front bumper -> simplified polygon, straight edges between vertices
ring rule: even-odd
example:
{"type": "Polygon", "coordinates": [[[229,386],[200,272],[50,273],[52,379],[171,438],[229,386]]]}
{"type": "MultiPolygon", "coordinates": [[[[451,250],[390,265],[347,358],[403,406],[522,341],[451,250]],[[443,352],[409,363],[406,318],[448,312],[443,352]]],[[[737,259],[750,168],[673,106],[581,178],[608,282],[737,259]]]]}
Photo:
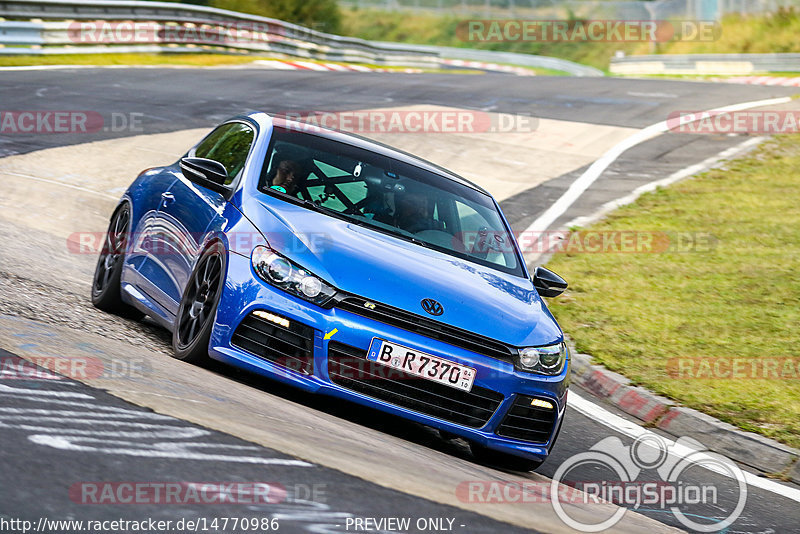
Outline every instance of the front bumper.
{"type": "Polygon", "coordinates": [[[419,334],[336,308],[324,309],[292,296],[261,281],[252,271],[249,258],[231,252],[229,256],[227,281],[219,305],[209,349],[213,358],[307,390],[345,399],[449,432],[492,449],[533,459],[545,459],[557,434],[566,407],[569,361],[560,375],[551,377],[515,371],[512,363],[475,353],[419,334]],[[489,397],[494,403],[471,397],[447,386],[436,388],[430,380],[413,381],[427,390],[411,396],[406,388],[413,382],[385,383],[368,374],[354,373],[362,379],[360,385],[349,375],[343,380],[338,358],[346,354],[349,359],[364,355],[374,337],[390,340],[477,369],[473,392],[489,397]],[[290,321],[293,329],[306,337],[310,366],[286,365],[286,359],[269,360],[256,354],[255,346],[242,342],[241,330],[233,337],[244,320],[253,321],[252,312],[261,310],[290,321]],[[534,423],[550,425],[546,432],[540,431],[535,439],[516,439],[520,419],[508,414],[528,413],[530,397],[548,401],[554,406],[547,423],[534,423]],[[381,384],[399,390],[388,396],[375,384],[381,384]],[[468,407],[474,400],[480,401],[481,408],[468,407]],[[433,400],[437,394],[442,401],[435,407],[433,400]],[[463,411],[473,415],[465,418],[458,414],[463,411]]]}

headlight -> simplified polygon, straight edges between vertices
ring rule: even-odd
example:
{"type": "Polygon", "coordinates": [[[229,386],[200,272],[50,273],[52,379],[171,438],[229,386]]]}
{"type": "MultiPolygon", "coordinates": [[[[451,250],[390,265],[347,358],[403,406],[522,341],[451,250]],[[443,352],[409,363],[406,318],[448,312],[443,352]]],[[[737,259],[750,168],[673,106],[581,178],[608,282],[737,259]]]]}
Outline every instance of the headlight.
{"type": "Polygon", "coordinates": [[[541,347],[530,347],[519,349],[516,366],[519,370],[549,375],[557,375],[563,370],[566,358],[567,347],[563,342],[558,344],[541,347]]]}
{"type": "Polygon", "coordinates": [[[258,245],[253,250],[251,256],[251,262],[254,270],[260,278],[272,285],[310,302],[322,306],[337,293],[334,288],[310,272],[266,246],[258,245]]]}

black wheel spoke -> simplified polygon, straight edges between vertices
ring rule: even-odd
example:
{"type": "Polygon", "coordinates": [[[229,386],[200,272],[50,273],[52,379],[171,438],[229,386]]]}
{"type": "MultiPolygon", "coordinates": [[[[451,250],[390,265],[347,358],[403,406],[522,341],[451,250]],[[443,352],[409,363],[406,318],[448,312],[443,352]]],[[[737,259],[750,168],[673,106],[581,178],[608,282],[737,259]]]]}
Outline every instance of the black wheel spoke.
{"type": "Polygon", "coordinates": [[[186,340],[188,336],[188,331],[191,325],[192,321],[190,314],[185,314],[182,318],[179,327],[179,337],[184,340],[186,340]]]}
{"type": "Polygon", "coordinates": [[[188,335],[187,336],[187,344],[193,340],[194,339],[194,335],[198,320],[196,318],[192,320],[190,324],[191,324],[188,335]]]}
{"type": "Polygon", "coordinates": [[[212,316],[221,279],[222,261],[218,253],[214,252],[207,252],[198,262],[191,276],[181,307],[177,328],[177,338],[179,347],[190,347],[205,330],[212,316]]]}
{"type": "Polygon", "coordinates": [[[127,207],[124,207],[119,210],[110,224],[104,240],[104,244],[99,256],[95,275],[94,286],[95,293],[99,294],[105,291],[109,286],[120,267],[120,264],[127,240],[127,233],[130,219],[130,215],[127,207]]]}
{"type": "Polygon", "coordinates": [[[95,277],[94,287],[96,291],[102,290],[103,286],[103,282],[105,279],[105,268],[102,263],[98,265],[98,269],[97,273],[95,277]]]}
{"type": "Polygon", "coordinates": [[[209,281],[208,286],[209,289],[208,292],[209,297],[213,297],[216,294],[220,278],[218,273],[217,275],[213,277],[213,279],[209,281]]]}
{"type": "Polygon", "coordinates": [[[110,230],[106,235],[105,241],[104,248],[103,252],[107,254],[112,253],[114,247],[113,244],[113,240],[112,233],[110,230]]]}
{"type": "Polygon", "coordinates": [[[211,268],[209,279],[217,280],[219,276],[220,272],[220,262],[217,260],[214,261],[209,263],[212,263],[211,268]]]}
{"type": "Polygon", "coordinates": [[[104,271],[102,281],[102,286],[103,288],[107,287],[112,275],[112,270],[110,269],[105,269],[104,267],[104,271]]]}
{"type": "Polygon", "coordinates": [[[209,280],[209,271],[211,263],[212,263],[210,259],[206,259],[206,260],[203,266],[203,274],[202,278],[204,282],[209,280]]]}

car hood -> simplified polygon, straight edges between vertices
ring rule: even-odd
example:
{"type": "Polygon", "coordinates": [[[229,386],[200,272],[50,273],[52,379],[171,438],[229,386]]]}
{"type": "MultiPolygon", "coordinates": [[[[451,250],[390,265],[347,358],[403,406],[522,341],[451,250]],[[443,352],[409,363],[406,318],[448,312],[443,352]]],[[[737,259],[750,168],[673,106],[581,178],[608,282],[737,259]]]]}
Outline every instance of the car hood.
{"type": "Polygon", "coordinates": [[[273,248],[343,291],[425,316],[420,301],[427,298],[436,299],[445,311],[436,320],[516,346],[544,345],[559,342],[563,338],[561,330],[529,280],[508,274],[417,245],[389,235],[277,199],[266,196],[262,199],[250,199],[243,211],[263,234],[273,248]]]}

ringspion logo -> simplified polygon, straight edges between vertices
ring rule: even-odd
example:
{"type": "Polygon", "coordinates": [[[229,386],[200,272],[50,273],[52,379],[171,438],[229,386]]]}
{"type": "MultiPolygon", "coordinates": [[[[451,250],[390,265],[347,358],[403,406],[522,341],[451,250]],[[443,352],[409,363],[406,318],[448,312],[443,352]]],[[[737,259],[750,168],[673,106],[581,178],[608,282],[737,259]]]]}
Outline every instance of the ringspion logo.
{"type": "Polygon", "coordinates": [[[655,434],[646,434],[637,439],[628,447],[616,436],[605,438],[586,451],[573,455],[562,463],[553,475],[551,483],[551,503],[557,515],[569,527],[582,532],[598,532],[613,528],[622,518],[629,508],[638,509],[644,506],[670,512],[683,525],[693,531],[716,532],[725,529],[734,523],[742,513],[747,499],[747,484],[743,473],[737,465],[725,457],[710,451],[699,442],[689,437],[682,437],[672,444],[655,434]],[[563,485],[580,488],[585,504],[609,502],[622,506],[606,515],[599,513],[593,517],[573,517],[565,506],[558,488],[563,485]],[[712,483],[697,483],[687,480],[696,469],[710,469],[727,475],[738,483],[738,497],[734,506],[724,505],[720,498],[721,489],[712,483]],[[696,512],[700,507],[712,506],[718,510],[716,516],[709,518],[696,512]],[[586,472],[588,468],[597,478],[593,481],[586,481],[572,473],[586,472]],[[660,480],[638,480],[645,471],[655,471],[660,480]]]}

